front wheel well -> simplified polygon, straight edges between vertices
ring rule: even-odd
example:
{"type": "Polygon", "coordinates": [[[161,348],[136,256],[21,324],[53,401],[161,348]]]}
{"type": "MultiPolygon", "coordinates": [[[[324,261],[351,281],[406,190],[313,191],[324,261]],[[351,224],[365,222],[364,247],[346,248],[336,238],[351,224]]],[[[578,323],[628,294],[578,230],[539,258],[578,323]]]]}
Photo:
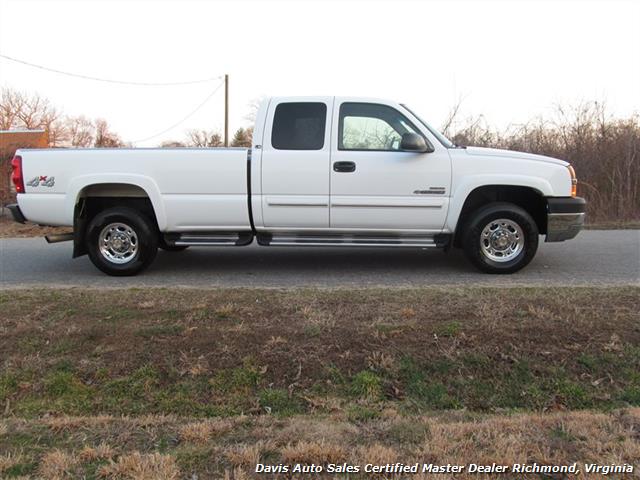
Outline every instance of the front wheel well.
{"type": "Polygon", "coordinates": [[[462,247],[462,238],[465,227],[471,215],[481,207],[490,203],[497,202],[508,202],[516,205],[522,208],[529,213],[536,223],[540,234],[546,234],[547,230],[547,203],[545,197],[539,192],[531,187],[504,185],[490,185],[477,188],[470,192],[466,199],[457,222],[453,245],[457,247],[462,247]]]}

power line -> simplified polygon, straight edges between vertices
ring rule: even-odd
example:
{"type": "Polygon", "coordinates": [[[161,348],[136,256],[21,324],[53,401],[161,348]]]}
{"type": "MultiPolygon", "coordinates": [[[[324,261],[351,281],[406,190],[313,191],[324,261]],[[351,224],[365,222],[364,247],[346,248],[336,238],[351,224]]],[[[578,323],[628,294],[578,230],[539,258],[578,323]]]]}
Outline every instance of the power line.
{"type": "Polygon", "coordinates": [[[162,135],[168,132],[176,127],[188,119],[200,110],[215,94],[222,86],[225,82],[223,81],[217,85],[217,86],[197,107],[179,121],[167,128],[155,134],[145,138],[136,140],[131,143],[136,143],[143,142],[147,141],[162,135]]]}
{"type": "Polygon", "coordinates": [[[32,63],[6,55],[0,53],[1,58],[35,68],[58,74],[59,74],[82,79],[114,84],[142,86],[168,86],[189,85],[209,82],[221,79],[222,76],[213,77],[204,79],[186,81],[168,82],[144,82],[130,81],[111,79],[97,77],[69,72],[32,63]]]}

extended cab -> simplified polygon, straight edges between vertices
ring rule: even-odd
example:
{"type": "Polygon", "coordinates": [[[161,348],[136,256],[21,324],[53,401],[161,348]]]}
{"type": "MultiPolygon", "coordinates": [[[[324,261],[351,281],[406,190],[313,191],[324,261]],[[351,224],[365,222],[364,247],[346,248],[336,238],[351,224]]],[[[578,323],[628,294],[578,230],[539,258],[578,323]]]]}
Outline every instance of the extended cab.
{"type": "Polygon", "coordinates": [[[110,275],[138,274],[153,261],[158,248],[176,252],[191,246],[245,246],[255,241],[264,246],[461,247],[475,266],[488,273],[513,273],[529,263],[537,251],[539,235],[546,235],[546,241],[562,241],[576,237],[584,222],[585,201],[576,196],[576,177],[573,168],[566,162],[544,156],[484,148],[458,148],[402,104],[381,100],[333,97],[298,97],[267,99],[258,111],[251,148],[83,149],[26,149],[17,151],[12,163],[18,204],[9,206],[16,221],[74,227],[68,235],[49,236],[48,241],[74,240],[74,258],[87,253],[97,268],[110,275]]]}

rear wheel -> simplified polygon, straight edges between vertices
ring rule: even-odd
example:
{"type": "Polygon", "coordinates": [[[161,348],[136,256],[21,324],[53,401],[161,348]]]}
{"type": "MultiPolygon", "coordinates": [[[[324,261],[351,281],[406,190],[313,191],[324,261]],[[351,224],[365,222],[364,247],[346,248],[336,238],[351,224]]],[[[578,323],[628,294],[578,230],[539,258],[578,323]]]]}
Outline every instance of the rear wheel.
{"type": "Polygon", "coordinates": [[[513,273],[523,268],[532,260],[537,250],[539,232],[536,224],[532,217],[522,208],[510,203],[492,203],[480,209],[473,214],[467,224],[463,239],[463,247],[466,255],[475,266],[486,273],[513,273]]]}
{"type": "Polygon", "coordinates": [[[151,220],[139,211],[125,207],[115,207],[100,212],[88,223],[86,239],[88,254],[93,264],[104,273],[115,276],[125,276],[134,275],[147,268],[156,256],[158,245],[158,236],[151,220]]]}

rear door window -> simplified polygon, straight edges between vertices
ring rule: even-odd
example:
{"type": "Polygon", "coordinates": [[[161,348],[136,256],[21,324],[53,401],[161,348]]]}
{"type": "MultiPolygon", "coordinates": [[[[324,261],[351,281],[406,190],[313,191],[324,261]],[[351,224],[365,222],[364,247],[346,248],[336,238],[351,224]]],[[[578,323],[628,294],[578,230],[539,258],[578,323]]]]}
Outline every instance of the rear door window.
{"type": "Polygon", "coordinates": [[[326,104],[317,102],[297,102],[295,103],[280,103],[275,110],[271,141],[273,148],[281,150],[321,150],[324,146],[327,110],[326,104]]]}

